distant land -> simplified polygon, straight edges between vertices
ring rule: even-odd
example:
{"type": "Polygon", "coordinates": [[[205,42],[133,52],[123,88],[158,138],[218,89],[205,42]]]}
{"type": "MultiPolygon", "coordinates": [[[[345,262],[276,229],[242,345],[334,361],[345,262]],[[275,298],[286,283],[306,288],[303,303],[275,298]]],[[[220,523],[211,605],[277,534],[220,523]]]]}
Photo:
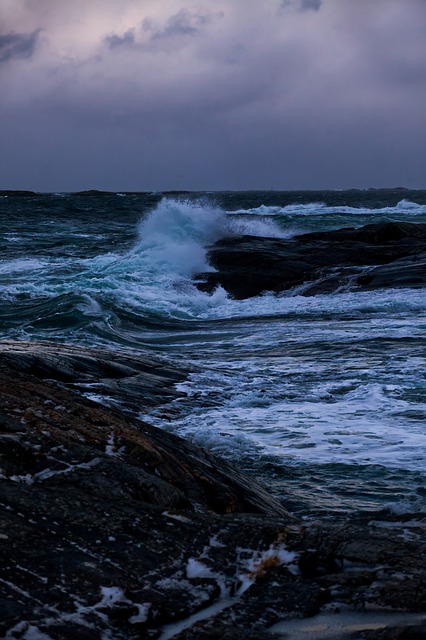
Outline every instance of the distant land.
{"type": "MultiPolygon", "coordinates": [[[[193,193],[200,193],[213,192],[221,193],[221,190],[175,190],[153,191],[148,190],[134,191],[123,191],[115,190],[111,191],[92,189],[77,191],[73,191],[55,192],[57,191],[38,192],[30,190],[9,190],[0,190],[0,196],[18,196],[36,197],[42,195],[54,193],[66,193],[76,196],[95,196],[110,195],[120,193],[130,195],[160,193],[167,195],[183,195],[193,193]]],[[[231,190],[227,189],[222,192],[234,192],[239,193],[260,192],[293,193],[310,192],[315,193],[339,191],[351,193],[358,192],[419,192],[426,191],[426,189],[412,189],[405,187],[400,186],[396,187],[379,187],[359,188],[337,189],[254,189],[231,190]]]]}

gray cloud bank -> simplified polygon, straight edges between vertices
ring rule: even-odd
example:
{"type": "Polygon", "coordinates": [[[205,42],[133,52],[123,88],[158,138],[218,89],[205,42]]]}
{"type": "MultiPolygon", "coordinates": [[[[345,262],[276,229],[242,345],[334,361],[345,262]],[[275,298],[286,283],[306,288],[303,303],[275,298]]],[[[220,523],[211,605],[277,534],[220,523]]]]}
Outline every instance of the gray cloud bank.
{"type": "Polygon", "coordinates": [[[384,186],[426,187],[426,38],[426,3],[422,0],[266,0],[201,1],[195,6],[176,0],[159,3],[149,0],[58,3],[16,0],[17,11],[7,17],[5,34],[0,35],[0,80],[5,90],[0,105],[0,117],[7,125],[0,153],[3,168],[0,188],[31,188],[39,190],[73,190],[92,188],[117,190],[303,188],[334,188],[384,186]]]}
{"type": "Polygon", "coordinates": [[[40,30],[38,29],[29,34],[17,33],[14,32],[0,35],[0,64],[16,58],[29,58],[34,54],[40,30]]]}

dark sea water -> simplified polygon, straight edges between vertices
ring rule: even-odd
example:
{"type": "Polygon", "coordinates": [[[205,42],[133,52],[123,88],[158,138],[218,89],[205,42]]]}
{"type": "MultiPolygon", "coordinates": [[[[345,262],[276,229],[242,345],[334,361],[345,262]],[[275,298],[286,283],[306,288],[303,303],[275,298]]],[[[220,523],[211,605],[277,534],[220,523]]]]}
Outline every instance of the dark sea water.
{"type": "Polygon", "coordinates": [[[152,352],[195,370],[188,381],[180,385],[185,397],[140,416],[145,420],[200,444],[248,469],[292,510],[309,515],[389,508],[396,512],[426,509],[426,440],[425,365],[426,294],[420,289],[392,289],[363,292],[349,286],[335,294],[303,297],[297,289],[279,297],[268,294],[244,301],[231,300],[221,288],[210,295],[197,290],[191,277],[209,268],[205,248],[222,237],[242,233],[264,236],[290,237],[298,233],[390,221],[426,222],[426,191],[355,191],[333,192],[130,193],[32,194],[0,193],[0,338],[37,339],[152,352]]]}

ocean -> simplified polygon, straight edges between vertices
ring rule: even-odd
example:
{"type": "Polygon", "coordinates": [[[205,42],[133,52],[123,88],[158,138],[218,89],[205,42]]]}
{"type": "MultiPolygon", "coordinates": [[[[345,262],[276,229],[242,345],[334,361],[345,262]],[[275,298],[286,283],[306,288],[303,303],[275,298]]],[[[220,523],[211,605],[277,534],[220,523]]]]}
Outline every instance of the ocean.
{"type": "Polygon", "coordinates": [[[178,387],[182,395],[168,404],[141,412],[141,419],[204,446],[248,471],[296,514],[315,518],[387,509],[399,514],[426,509],[426,405],[425,401],[426,295],[423,289],[391,289],[360,291],[350,284],[335,293],[306,296],[298,287],[279,296],[268,293],[246,300],[234,300],[220,287],[210,295],[195,288],[195,274],[211,269],[206,249],[221,238],[240,234],[285,237],[312,231],[361,226],[380,221],[426,222],[426,192],[397,189],[311,192],[227,192],[109,193],[97,192],[36,194],[0,191],[0,339],[45,340],[154,353],[193,371],[178,387]]]}

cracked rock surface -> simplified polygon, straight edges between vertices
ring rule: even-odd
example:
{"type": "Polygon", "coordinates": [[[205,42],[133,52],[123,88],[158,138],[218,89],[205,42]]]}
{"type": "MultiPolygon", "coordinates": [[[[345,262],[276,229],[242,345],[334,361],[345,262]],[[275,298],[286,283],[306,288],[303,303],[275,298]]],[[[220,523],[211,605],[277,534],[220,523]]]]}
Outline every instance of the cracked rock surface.
{"type": "MultiPolygon", "coordinates": [[[[324,621],[326,614],[341,622],[339,638],[394,639],[426,638],[426,521],[424,513],[393,517],[378,514],[368,520],[300,522],[251,478],[228,463],[199,448],[115,409],[101,406],[77,393],[81,384],[101,384],[121,402],[138,377],[146,390],[148,407],[175,392],[172,384],[186,375],[164,362],[80,347],[8,341],[0,344],[0,637],[22,639],[114,639],[293,638],[309,637],[285,624],[324,621]],[[368,622],[374,612],[387,618],[381,627],[368,622]],[[354,637],[349,621],[354,613],[359,623],[354,637]],[[121,380],[118,390],[111,382],[121,380]]],[[[144,390],[137,401],[142,405],[144,390]]]]}

